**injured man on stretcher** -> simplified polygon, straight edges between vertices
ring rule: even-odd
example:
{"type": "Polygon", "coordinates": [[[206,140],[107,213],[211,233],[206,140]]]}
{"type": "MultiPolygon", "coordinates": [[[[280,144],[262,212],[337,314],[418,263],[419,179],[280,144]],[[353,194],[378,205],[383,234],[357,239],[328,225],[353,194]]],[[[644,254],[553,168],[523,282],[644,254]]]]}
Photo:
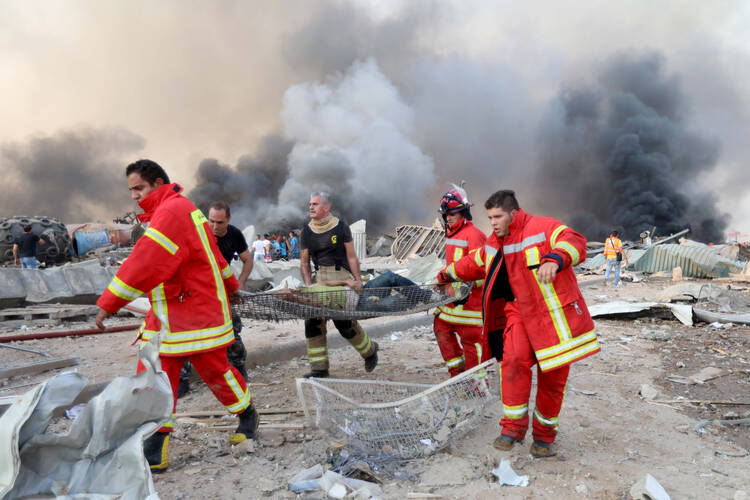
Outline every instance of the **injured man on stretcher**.
{"type": "Polygon", "coordinates": [[[406,310],[418,304],[438,300],[442,297],[430,288],[420,286],[410,280],[391,271],[387,272],[366,282],[361,289],[357,289],[357,283],[353,280],[329,280],[310,286],[304,286],[297,289],[283,289],[271,293],[284,300],[302,303],[336,310],[390,312],[406,310]]]}

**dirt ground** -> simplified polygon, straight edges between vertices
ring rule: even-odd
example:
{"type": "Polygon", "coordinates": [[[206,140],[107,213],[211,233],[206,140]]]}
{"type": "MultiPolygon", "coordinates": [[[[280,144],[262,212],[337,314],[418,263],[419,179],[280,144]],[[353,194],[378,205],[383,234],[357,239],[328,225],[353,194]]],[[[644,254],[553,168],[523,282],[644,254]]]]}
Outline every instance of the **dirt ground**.
{"type": "MultiPolygon", "coordinates": [[[[573,365],[560,420],[556,457],[534,460],[528,453],[531,437],[507,454],[493,449],[492,440],[499,434],[500,403],[493,404],[482,424],[447,449],[427,459],[411,461],[394,469],[399,479],[384,475],[381,479],[385,498],[407,498],[409,493],[434,493],[446,498],[477,499],[497,498],[626,499],[631,486],[650,472],[674,499],[686,498],[739,499],[750,495],[750,434],[748,427],[707,425],[700,434],[693,429],[704,420],[750,418],[750,327],[732,325],[719,327],[702,324],[687,328],[675,320],[646,317],[637,319],[596,321],[603,352],[573,365]],[[496,462],[507,457],[516,473],[530,476],[528,488],[502,486],[488,480],[488,463],[496,462]],[[707,366],[725,369],[728,374],[701,384],[688,385],[671,381],[694,374],[707,366]],[[659,392],[650,401],[638,395],[644,383],[659,392]]],[[[265,415],[254,451],[247,453],[228,446],[229,430],[207,430],[203,422],[180,418],[170,445],[170,467],[167,473],[153,476],[157,491],[163,499],[220,498],[224,499],[297,498],[287,487],[288,477],[316,463],[326,464],[325,450],[331,439],[316,429],[274,428],[304,423],[300,414],[265,415]]],[[[380,339],[380,363],[374,373],[367,374],[357,353],[349,347],[331,350],[332,376],[340,378],[370,378],[437,383],[447,378],[430,327],[416,327],[380,339]]],[[[136,356],[132,331],[113,334],[28,341],[13,344],[38,349],[58,357],[79,356],[82,362],[75,368],[95,384],[133,372],[136,356]]],[[[308,371],[307,360],[299,358],[249,369],[255,405],[262,409],[295,409],[299,407],[294,379],[308,371]]],[[[583,291],[589,305],[614,300],[651,300],[672,282],[654,278],[617,289],[602,287],[600,277],[581,277],[583,291]]],[[[302,338],[300,323],[270,324],[247,320],[242,336],[250,350],[302,338]]],[[[191,392],[178,403],[178,413],[221,409],[206,386],[197,381],[191,392]]],[[[33,377],[8,379],[0,389],[0,397],[20,393],[54,373],[50,372],[33,377]]],[[[0,348],[0,367],[40,361],[39,355],[0,348]]],[[[728,291],[735,312],[750,311],[747,289],[728,291]]],[[[236,420],[226,417],[212,421],[209,426],[235,425],[236,420]]],[[[325,493],[315,492],[300,498],[325,498],[325,493]]],[[[133,318],[120,318],[117,323],[133,322],[133,318]]],[[[708,310],[716,305],[702,303],[708,310]]]]}

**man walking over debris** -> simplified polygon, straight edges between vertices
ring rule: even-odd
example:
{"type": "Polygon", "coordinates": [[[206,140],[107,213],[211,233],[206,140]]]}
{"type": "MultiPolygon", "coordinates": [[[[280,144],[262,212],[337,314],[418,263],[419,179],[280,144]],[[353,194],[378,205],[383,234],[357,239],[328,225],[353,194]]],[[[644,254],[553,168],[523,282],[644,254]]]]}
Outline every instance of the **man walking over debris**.
{"type": "Polygon", "coordinates": [[[604,256],[606,260],[606,268],[604,281],[604,285],[608,286],[608,279],[613,268],[615,271],[614,285],[617,289],[620,285],[621,262],[624,260],[626,267],[628,264],[627,258],[624,254],[621,241],[618,237],[620,233],[616,230],[613,230],[607,239],[605,245],[604,256]]]}
{"type": "MultiPolygon", "coordinates": [[[[103,321],[131,301],[148,292],[151,307],[140,330],[139,337],[143,345],[153,338],[158,343],[162,370],[166,372],[172,388],[175,408],[177,401],[176,395],[180,371],[185,361],[189,360],[218,399],[230,413],[239,415],[239,427],[229,440],[234,444],[255,436],[259,422],[245,379],[227,360],[227,346],[234,342],[233,328],[229,305],[228,292],[233,293],[238,289],[238,283],[218,247],[207,220],[201,211],[181,194],[182,188],[177,184],[170,184],[168,176],[161,166],[150,160],[139,160],[126,167],[126,176],[131,196],[145,212],[138,217],[143,222],[149,222],[149,227],[133,248],[132,254],[122,265],[108,287],[96,302],[100,309],[96,319],[97,327],[104,329],[103,321]]],[[[167,446],[174,423],[170,420],[144,442],[144,452],[152,470],[163,471],[168,467],[167,446]]],[[[145,367],[139,362],[139,372],[145,367]]]]}
{"type": "Polygon", "coordinates": [[[42,245],[47,243],[37,235],[32,233],[32,225],[27,225],[23,227],[23,233],[15,242],[13,246],[13,252],[14,260],[16,265],[20,264],[22,269],[37,269],[38,263],[36,258],[37,248],[37,244],[42,245]]]}
{"type": "MultiPolygon", "coordinates": [[[[488,359],[489,355],[482,333],[482,317],[481,300],[484,281],[480,279],[473,282],[471,294],[464,300],[437,307],[433,328],[438,345],[451,377],[471,368],[488,359]]],[[[483,247],[486,239],[485,235],[473,225],[469,202],[465,190],[454,185],[452,189],[443,195],[439,210],[445,223],[446,239],[446,262],[449,267],[473,250],[483,247]]],[[[453,287],[458,288],[461,283],[453,283],[447,287],[446,294],[450,295],[453,287]]]]}
{"type": "MultiPolygon", "coordinates": [[[[215,201],[209,205],[208,222],[215,237],[220,251],[225,260],[229,263],[235,258],[239,258],[242,262],[242,269],[238,278],[240,290],[244,289],[248,278],[253,268],[254,262],[243,234],[237,227],[230,224],[231,214],[229,205],[222,201],[215,201]]],[[[248,379],[245,364],[247,352],[240,335],[243,325],[237,308],[232,306],[231,312],[235,342],[226,347],[229,363],[238,370],[245,380],[248,379]]],[[[180,373],[180,382],[177,393],[179,398],[188,392],[190,388],[191,365],[188,359],[180,373]]]]}
{"type": "Polygon", "coordinates": [[[513,191],[503,190],[492,194],[485,204],[493,232],[485,245],[439,273],[438,278],[441,282],[485,278],[485,292],[483,296],[484,333],[495,357],[501,361],[501,386],[504,415],[500,423],[503,431],[493,444],[497,449],[510,450],[515,443],[523,440],[529,424],[528,407],[532,378],[531,369],[536,363],[538,384],[532,429],[533,439],[530,451],[534,457],[552,456],[558,420],[571,363],[600,351],[593,321],[580,291],[572,268],[586,258],[586,242],[583,236],[553,218],[534,216],[521,210],[513,191]]]}
{"type": "MultiPolygon", "coordinates": [[[[356,289],[362,289],[359,261],[354,250],[352,234],[348,225],[330,214],[330,204],[327,193],[315,193],[310,197],[309,208],[311,220],[303,229],[300,239],[301,258],[300,271],[305,285],[310,286],[315,283],[337,280],[352,280],[356,289]],[[311,260],[315,268],[315,276],[312,275],[311,260]]],[[[326,318],[305,320],[305,334],[311,371],[306,377],[327,377],[329,373],[329,364],[326,335],[326,318]]],[[[352,320],[334,320],[334,324],[342,336],[348,340],[364,359],[366,372],[374,370],[378,362],[377,352],[378,346],[376,342],[372,342],[359,324],[352,320]]]]}

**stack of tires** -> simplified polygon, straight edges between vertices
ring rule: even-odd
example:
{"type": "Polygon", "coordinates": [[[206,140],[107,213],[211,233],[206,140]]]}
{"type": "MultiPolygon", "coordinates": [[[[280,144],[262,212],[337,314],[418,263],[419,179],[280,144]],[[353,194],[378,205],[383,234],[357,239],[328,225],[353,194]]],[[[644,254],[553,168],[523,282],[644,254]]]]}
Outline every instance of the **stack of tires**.
{"type": "Polygon", "coordinates": [[[48,265],[59,264],[70,260],[71,239],[66,227],[60,220],[54,218],[42,216],[31,217],[27,216],[15,216],[6,218],[0,218],[0,263],[13,263],[13,247],[15,240],[23,234],[23,227],[31,225],[33,233],[39,236],[47,244],[37,246],[37,259],[40,263],[44,262],[48,265]]]}

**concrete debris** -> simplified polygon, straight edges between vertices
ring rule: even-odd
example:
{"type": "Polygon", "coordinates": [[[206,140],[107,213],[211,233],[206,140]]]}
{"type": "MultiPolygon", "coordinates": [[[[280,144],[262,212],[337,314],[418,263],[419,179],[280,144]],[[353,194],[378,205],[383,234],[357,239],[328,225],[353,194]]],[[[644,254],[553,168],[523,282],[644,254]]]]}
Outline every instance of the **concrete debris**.
{"type": "Polygon", "coordinates": [[[523,487],[527,487],[529,483],[529,476],[527,475],[519,476],[511,467],[509,459],[503,459],[498,468],[492,470],[491,472],[497,477],[500,484],[505,485],[523,487]]]}
{"type": "Polygon", "coordinates": [[[99,495],[128,499],[158,499],[143,452],[143,439],[155,431],[170,417],[172,409],[171,389],[166,376],[160,369],[157,351],[150,345],[141,351],[146,371],[130,377],[118,377],[88,403],[72,424],[67,434],[45,433],[54,412],[59,406],[69,406],[86,386],[86,378],[76,373],[67,372],[52,378],[30,390],[0,417],[0,493],[0,497],[15,498],[29,496],[68,495],[72,496],[85,495],[89,498],[99,495]]]}
{"type": "Polygon", "coordinates": [[[412,257],[406,262],[407,266],[406,270],[397,272],[405,277],[418,284],[428,284],[435,283],[437,274],[445,266],[445,262],[435,254],[431,254],[424,257],[412,257]]]}
{"type": "Polygon", "coordinates": [[[643,399],[648,400],[653,400],[657,398],[659,394],[659,390],[648,384],[642,384],[638,393],[643,399]]]}
{"type": "Polygon", "coordinates": [[[77,263],[70,263],[57,267],[45,269],[34,269],[0,268],[0,307],[14,307],[22,305],[26,302],[33,303],[40,303],[61,302],[83,304],[93,304],[109,284],[117,269],[113,267],[102,267],[96,259],[77,263]]]}
{"type": "Polygon", "coordinates": [[[385,234],[378,239],[369,252],[369,255],[379,257],[386,257],[391,255],[391,247],[395,239],[395,237],[389,234],[385,234]]]}
{"type": "Polygon", "coordinates": [[[663,312],[672,313],[667,316],[673,316],[683,324],[689,326],[693,326],[693,308],[688,305],[666,303],[648,302],[630,302],[616,301],[603,304],[596,304],[588,307],[593,318],[606,318],[627,317],[632,318],[651,315],[658,315],[663,312]]]}
{"type": "Polygon", "coordinates": [[[633,500],[670,500],[670,497],[664,489],[652,475],[647,474],[645,478],[639,481],[632,486],[630,490],[630,495],[633,500]]]}

